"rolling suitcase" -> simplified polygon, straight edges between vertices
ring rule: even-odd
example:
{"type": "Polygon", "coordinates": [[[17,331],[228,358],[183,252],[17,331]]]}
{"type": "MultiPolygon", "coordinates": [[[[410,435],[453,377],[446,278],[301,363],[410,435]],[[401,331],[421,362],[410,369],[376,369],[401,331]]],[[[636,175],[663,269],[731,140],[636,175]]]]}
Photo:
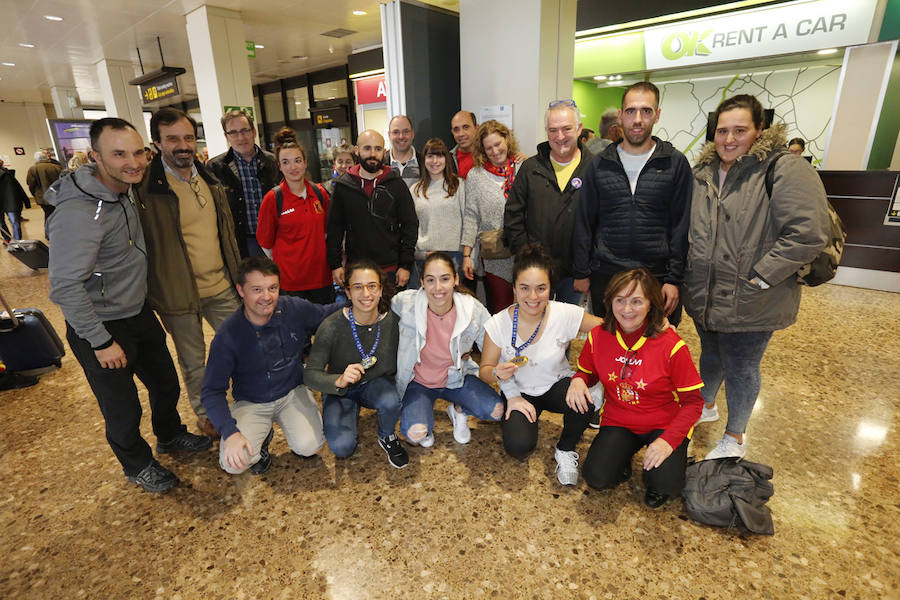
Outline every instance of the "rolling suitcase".
{"type": "Polygon", "coordinates": [[[61,359],[65,353],[63,343],[42,311],[33,308],[11,309],[0,292],[0,301],[7,312],[0,313],[0,358],[5,364],[8,371],[35,374],[51,371],[61,366],[61,359]]]}
{"type": "Polygon", "coordinates": [[[37,240],[14,240],[9,242],[8,247],[8,252],[24,264],[29,267],[35,270],[48,268],[49,264],[49,251],[48,247],[43,241],[37,240]]]}

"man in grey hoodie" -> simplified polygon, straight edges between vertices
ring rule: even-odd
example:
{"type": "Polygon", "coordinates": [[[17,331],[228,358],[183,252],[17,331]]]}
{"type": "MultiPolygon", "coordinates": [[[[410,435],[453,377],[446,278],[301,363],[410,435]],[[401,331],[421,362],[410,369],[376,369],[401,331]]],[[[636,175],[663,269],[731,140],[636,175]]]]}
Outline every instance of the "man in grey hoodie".
{"type": "Polygon", "coordinates": [[[206,450],[211,447],[211,438],[188,433],[176,409],[180,390],[174,364],[166,346],[165,333],[145,302],[147,291],[147,253],[132,186],[141,182],[147,163],[141,137],[130,123],[119,118],[104,118],[91,124],[90,135],[94,164],[85,165],[54,183],[44,197],[55,208],[47,223],[51,239],[49,272],[51,300],[59,306],[66,320],[66,338],[97,399],[106,423],[106,436],[128,479],[150,492],[164,492],[178,483],[178,478],[154,459],[151,449],[140,433],[141,408],[134,380],[135,374],[148,389],[157,453],[206,450]]]}

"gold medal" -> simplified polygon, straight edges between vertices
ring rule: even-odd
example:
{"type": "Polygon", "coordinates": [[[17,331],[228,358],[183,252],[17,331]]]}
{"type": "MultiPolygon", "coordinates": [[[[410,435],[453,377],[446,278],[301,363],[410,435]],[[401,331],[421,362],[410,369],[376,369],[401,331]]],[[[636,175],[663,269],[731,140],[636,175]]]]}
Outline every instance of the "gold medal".
{"type": "Polygon", "coordinates": [[[361,364],[362,367],[367,370],[373,366],[374,366],[377,361],[377,357],[373,356],[369,356],[362,359],[361,364]]]}
{"type": "Polygon", "coordinates": [[[508,361],[518,366],[524,366],[528,361],[528,357],[523,355],[519,355],[512,358],[508,361]]]}

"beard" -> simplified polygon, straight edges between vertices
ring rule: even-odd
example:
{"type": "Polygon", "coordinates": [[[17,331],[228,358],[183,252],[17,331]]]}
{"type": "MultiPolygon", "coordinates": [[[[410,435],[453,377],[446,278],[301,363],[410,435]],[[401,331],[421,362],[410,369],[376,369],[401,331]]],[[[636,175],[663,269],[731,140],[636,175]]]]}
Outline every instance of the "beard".
{"type": "Polygon", "coordinates": [[[190,168],[193,164],[194,158],[194,154],[189,152],[186,153],[181,152],[177,153],[171,153],[171,161],[174,166],[178,168],[190,168]]]}
{"type": "Polygon", "coordinates": [[[623,130],[624,137],[632,146],[639,146],[646,142],[646,140],[652,135],[652,128],[647,128],[642,130],[638,135],[629,129],[623,130]]]}
{"type": "Polygon", "coordinates": [[[369,157],[361,160],[360,164],[367,172],[372,173],[379,173],[382,162],[377,158],[373,157],[369,157]]]}

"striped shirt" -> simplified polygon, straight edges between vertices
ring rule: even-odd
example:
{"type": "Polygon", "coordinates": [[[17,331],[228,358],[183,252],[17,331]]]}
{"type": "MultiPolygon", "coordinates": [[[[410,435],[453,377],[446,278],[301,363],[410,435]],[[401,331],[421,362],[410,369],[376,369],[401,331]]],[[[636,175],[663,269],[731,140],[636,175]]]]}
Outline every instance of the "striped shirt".
{"type": "Polygon", "coordinates": [[[245,161],[239,153],[233,152],[244,195],[247,220],[247,236],[255,238],[258,225],[258,213],[263,200],[264,192],[258,177],[259,159],[260,150],[257,146],[253,157],[250,162],[245,161]]]}

